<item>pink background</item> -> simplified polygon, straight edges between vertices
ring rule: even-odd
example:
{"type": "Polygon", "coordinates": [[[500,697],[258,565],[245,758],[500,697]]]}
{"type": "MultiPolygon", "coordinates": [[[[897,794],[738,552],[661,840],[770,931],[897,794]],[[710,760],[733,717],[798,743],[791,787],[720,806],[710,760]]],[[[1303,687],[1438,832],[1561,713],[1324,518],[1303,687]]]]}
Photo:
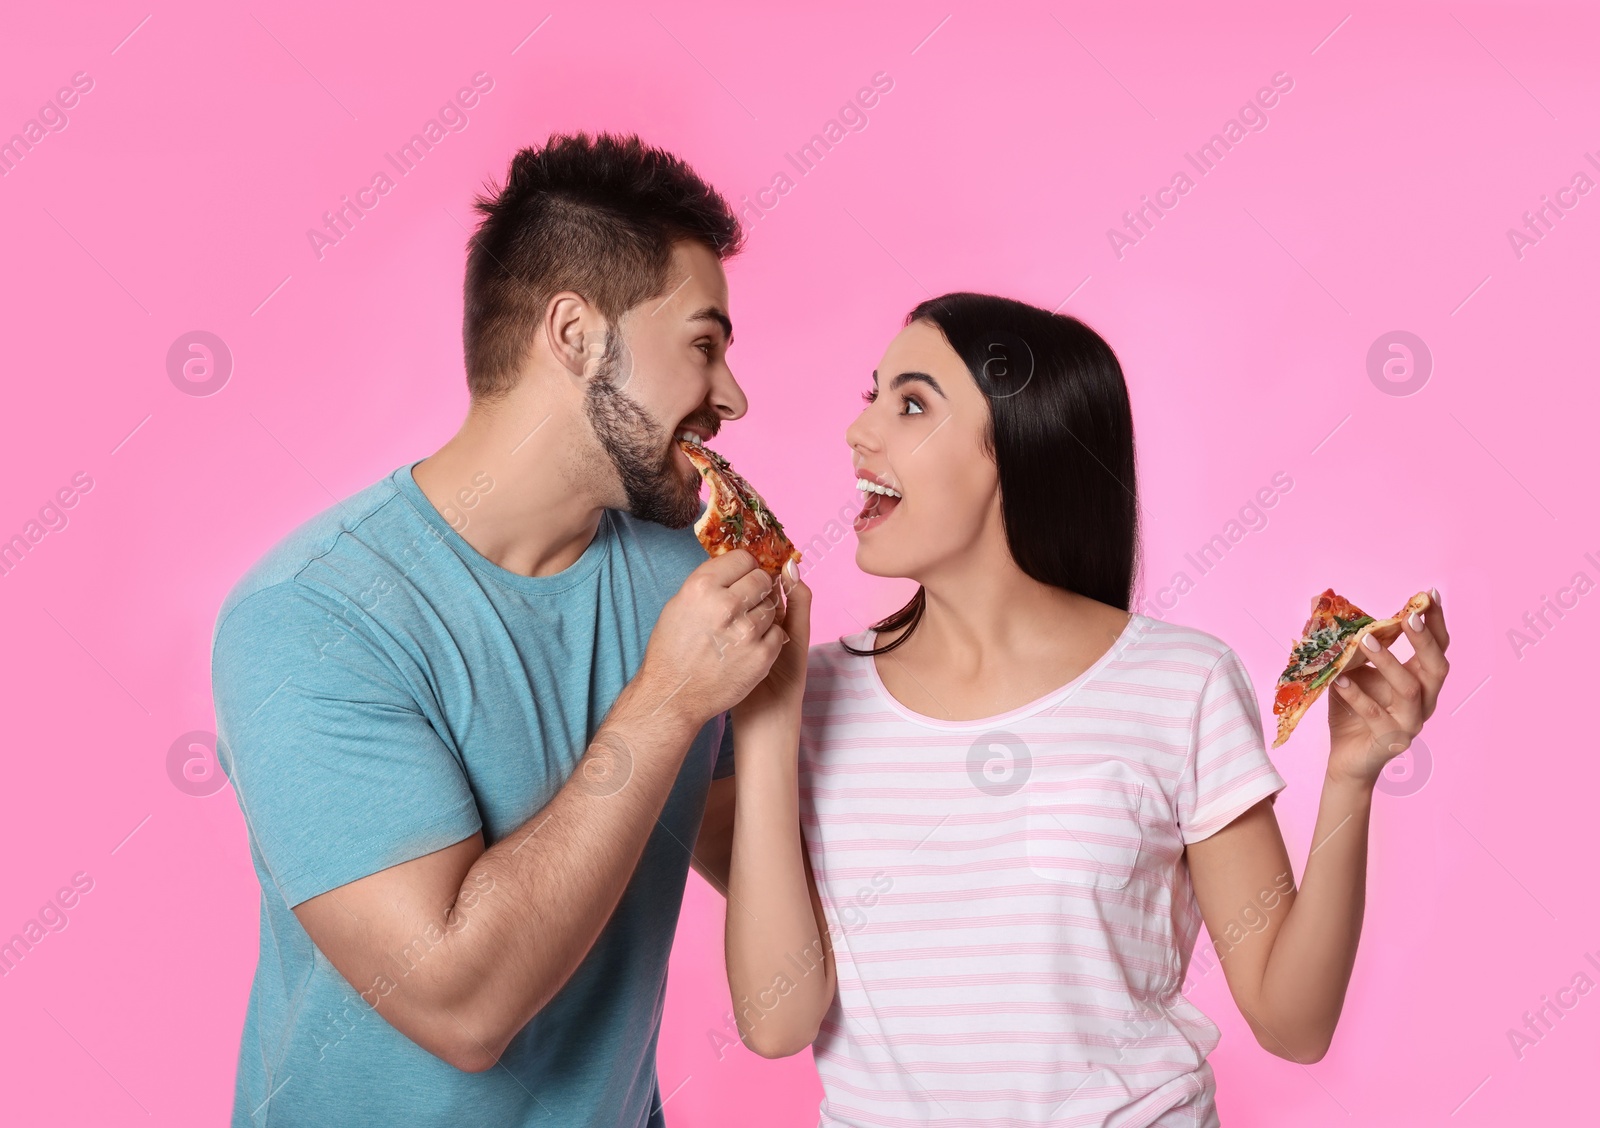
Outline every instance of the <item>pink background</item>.
{"type": "MultiPolygon", "coordinates": [[[[1378,615],[1436,583],[1452,618],[1454,673],[1423,739],[1435,762],[1421,791],[1377,797],[1365,941],[1333,1052],[1311,1068],[1272,1059],[1253,1043],[1215,970],[1190,995],[1225,1031],[1214,1061],[1226,1125],[1494,1125],[1590,1118],[1600,997],[1583,999],[1519,1059],[1505,1033],[1582,971],[1600,942],[1591,863],[1599,760],[1577,704],[1588,700],[1600,594],[1586,594],[1520,655],[1507,633],[1581,571],[1600,581],[1594,476],[1593,320],[1600,195],[1589,195],[1519,258],[1505,232],[1600,156],[1595,13],[1584,5],[1139,6],[1113,18],[1080,5],[1011,11],[996,4],[839,6],[779,17],[743,5],[541,9],[501,3],[475,11],[273,2],[251,6],[9,5],[1,17],[0,139],[17,131],[80,70],[94,87],[0,183],[6,290],[4,411],[0,418],[0,538],[19,533],[80,470],[95,484],[0,584],[5,763],[0,803],[0,940],[81,871],[94,887],[0,984],[0,1120],[21,1123],[212,1125],[225,1119],[255,948],[258,894],[232,792],[187,795],[168,773],[168,748],[181,733],[212,728],[207,649],[216,607],[245,567],[297,522],[443,442],[464,413],[459,294],[471,192],[554,129],[631,129],[682,154],[732,199],[754,193],[878,71],[895,83],[856,131],[759,220],[730,274],[738,341],[732,355],[753,407],[720,444],[805,540],[855,497],[842,434],[884,345],[915,301],[951,289],[994,290],[1083,317],[1119,351],[1136,402],[1150,596],[1187,570],[1195,586],[1165,615],[1220,635],[1245,657],[1264,702],[1311,595],[1330,583],[1378,615]],[[455,132],[318,261],[305,236],[479,70],[495,84],[455,132]],[[1295,85],[1231,154],[1119,259],[1106,236],[1279,71],[1295,85]],[[219,334],[235,358],[227,385],[210,397],[185,394],[167,377],[168,346],[196,328],[219,334]],[[1389,395],[1368,377],[1368,347],[1392,329],[1417,333],[1432,351],[1432,375],[1415,395],[1389,395]],[[1281,470],[1294,488],[1203,578],[1185,560],[1281,470]]],[[[720,965],[721,899],[690,877],[659,1061],[672,1126],[813,1125],[820,1091],[807,1056],[775,1063],[713,1045],[729,1003],[720,965]]],[[[836,637],[896,605],[906,589],[857,575],[847,541],[816,564],[817,638],[836,637]]],[[[1326,742],[1321,711],[1275,760],[1291,784],[1277,808],[1298,871],[1306,858],[1326,742]]]]}

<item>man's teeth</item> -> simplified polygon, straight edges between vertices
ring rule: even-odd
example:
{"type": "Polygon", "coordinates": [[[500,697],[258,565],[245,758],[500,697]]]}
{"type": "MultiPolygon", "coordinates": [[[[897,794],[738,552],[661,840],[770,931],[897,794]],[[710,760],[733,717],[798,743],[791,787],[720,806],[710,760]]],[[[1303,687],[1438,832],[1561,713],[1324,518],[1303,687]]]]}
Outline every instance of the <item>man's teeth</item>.
{"type": "Polygon", "coordinates": [[[856,488],[863,492],[870,492],[899,499],[903,497],[898,491],[865,478],[857,478],[856,488]]]}
{"type": "Polygon", "coordinates": [[[703,446],[703,441],[699,435],[693,432],[685,430],[677,433],[676,440],[691,442],[694,446],[703,446]]]}

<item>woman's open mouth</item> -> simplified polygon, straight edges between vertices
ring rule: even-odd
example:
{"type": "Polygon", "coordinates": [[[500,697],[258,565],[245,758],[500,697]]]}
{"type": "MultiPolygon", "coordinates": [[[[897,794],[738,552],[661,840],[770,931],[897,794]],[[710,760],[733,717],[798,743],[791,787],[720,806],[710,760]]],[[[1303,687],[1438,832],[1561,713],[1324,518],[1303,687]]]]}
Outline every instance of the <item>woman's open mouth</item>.
{"type": "Polygon", "coordinates": [[[874,478],[862,476],[857,479],[856,488],[864,494],[863,506],[853,523],[853,529],[858,535],[882,524],[893,513],[902,499],[901,493],[874,478]]]}

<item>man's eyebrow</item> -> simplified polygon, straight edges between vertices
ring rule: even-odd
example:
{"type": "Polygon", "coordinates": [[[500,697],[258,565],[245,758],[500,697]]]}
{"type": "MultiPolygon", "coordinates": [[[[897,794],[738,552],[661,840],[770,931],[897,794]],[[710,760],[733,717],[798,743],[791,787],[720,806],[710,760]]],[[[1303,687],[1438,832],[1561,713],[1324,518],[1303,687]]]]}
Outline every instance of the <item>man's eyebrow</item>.
{"type": "Polygon", "coordinates": [[[707,306],[690,315],[687,320],[691,323],[699,321],[713,321],[722,327],[728,344],[732,344],[733,334],[733,328],[731,320],[723,310],[716,306],[707,306]]]}
{"type": "MultiPolygon", "coordinates": [[[[890,386],[891,390],[897,389],[905,384],[912,382],[921,382],[926,384],[942,397],[947,398],[939,384],[931,375],[918,371],[907,371],[896,375],[891,381],[890,386]]],[[[876,373],[873,374],[876,380],[876,373]]]]}

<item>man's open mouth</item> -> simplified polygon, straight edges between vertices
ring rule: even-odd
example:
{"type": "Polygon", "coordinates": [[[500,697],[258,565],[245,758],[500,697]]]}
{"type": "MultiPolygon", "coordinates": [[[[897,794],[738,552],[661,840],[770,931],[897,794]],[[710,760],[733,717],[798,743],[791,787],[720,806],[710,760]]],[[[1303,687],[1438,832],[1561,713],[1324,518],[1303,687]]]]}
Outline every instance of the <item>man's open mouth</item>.
{"type": "Polygon", "coordinates": [[[679,466],[686,482],[693,478],[695,491],[698,496],[701,477],[683,450],[681,444],[687,443],[697,447],[704,447],[703,437],[695,431],[684,428],[676,432],[670,445],[669,457],[675,466],[679,466]]]}

